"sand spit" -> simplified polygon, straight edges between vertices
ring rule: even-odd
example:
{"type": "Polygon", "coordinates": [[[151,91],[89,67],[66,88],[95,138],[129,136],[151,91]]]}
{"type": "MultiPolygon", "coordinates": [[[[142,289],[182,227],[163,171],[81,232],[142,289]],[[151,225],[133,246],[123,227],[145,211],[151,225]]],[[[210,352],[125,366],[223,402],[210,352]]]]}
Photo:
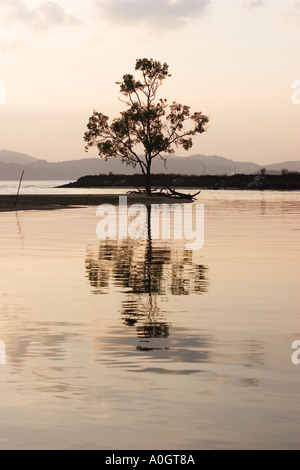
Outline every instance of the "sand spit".
{"type": "MultiPolygon", "coordinates": [[[[83,194],[31,194],[20,195],[16,204],[16,195],[0,195],[0,212],[7,211],[40,210],[47,210],[91,206],[97,206],[103,204],[108,204],[119,205],[119,194],[93,194],[89,195],[83,194]]],[[[180,199],[176,199],[165,197],[152,196],[148,197],[142,194],[125,194],[122,196],[127,196],[127,202],[129,205],[136,204],[142,204],[146,205],[153,204],[167,204],[191,202],[190,200],[180,199]]]]}

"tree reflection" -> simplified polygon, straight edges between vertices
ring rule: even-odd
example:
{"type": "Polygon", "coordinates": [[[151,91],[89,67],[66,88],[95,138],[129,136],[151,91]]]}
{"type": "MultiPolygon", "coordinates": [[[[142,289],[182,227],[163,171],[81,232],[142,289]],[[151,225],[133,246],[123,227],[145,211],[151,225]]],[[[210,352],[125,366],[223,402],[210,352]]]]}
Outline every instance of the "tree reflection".
{"type": "MultiPolygon", "coordinates": [[[[149,206],[148,211],[147,238],[135,240],[130,238],[118,240],[107,239],[100,242],[98,249],[88,248],[86,258],[86,272],[94,294],[107,294],[112,288],[122,292],[121,311],[122,320],[125,325],[136,327],[138,337],[147,343],[152,338],[168,338],[170,325],[166,318],[166,314],[158,305],[159,298],[171,296],[197,294],[202,294],[207,291],[208,283],[206,266],[193,262],[193,251],[185,249],[179,242],[151,240],[151,210],[149,206]]],[[[150,348],[138,346],[139,349],[148,349],[150,348]]]]}

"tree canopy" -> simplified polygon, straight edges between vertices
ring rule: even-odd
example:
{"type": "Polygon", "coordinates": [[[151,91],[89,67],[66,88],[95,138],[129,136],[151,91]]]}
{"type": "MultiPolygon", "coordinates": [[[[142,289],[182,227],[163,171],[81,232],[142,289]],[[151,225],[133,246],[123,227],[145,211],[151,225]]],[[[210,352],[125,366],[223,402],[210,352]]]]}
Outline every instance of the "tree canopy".
{"type": "Polygon", "coordinates": [[[173,154],[176,148],[181,147],[185,150],[189,150],[193,144],[192,137],[205,131],[210,118],[200,112],[191,113],[189,106],[183,105],[174,101],[170,106],[165,98],[157,99],[157,93],[164,80],[171,76],[168,64],[151,59],[136,59],[135,71],[139,73],[138,79],[131,74],[124,75],[122,81],[116,82],[120,87],[121,100],[127,107],[122,113],[109,124],[109,117],[95,110],[89,119],[84,137],[86,144],[86,151],[93,146],[97,147],[99,156],[106,158],[111,157],[119,157],[126,163],[134,167],[138,165],[145,177],[145,185],[147,194],[151,194],[151,164],[154,158],[158,157],[165,160],[167,154],[173,154]]]}

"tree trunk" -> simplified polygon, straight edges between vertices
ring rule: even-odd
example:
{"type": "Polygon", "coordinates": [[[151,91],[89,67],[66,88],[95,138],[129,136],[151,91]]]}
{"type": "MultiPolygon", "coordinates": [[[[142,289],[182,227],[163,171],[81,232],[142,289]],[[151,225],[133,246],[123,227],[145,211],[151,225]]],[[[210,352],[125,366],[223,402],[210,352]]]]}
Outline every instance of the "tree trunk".
{"type": "Polygon", "coordinates": [[[148,161],[147,170],[147,172],[145,174],[145,178],[146,182],[145,186],[146,190],[146,194],[149,196],[151,196],[151,173],[150,171],[151,159],[149,163],[148,161]]]}
{"type": "Polygon", "coordinates": [[[147,196],[151,196],[151,187],[149,175],[145,175],[146,177],[146,192],[147,196]]]}

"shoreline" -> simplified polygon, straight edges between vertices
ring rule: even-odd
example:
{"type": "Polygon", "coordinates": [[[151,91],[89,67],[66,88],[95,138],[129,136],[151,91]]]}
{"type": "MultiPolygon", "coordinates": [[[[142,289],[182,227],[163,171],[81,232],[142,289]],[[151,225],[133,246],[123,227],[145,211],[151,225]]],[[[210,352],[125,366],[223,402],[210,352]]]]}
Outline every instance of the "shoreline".
{"type": "Polygon", "coordinates": [[[189,199],[177,199],[165,197],[150,196],[146,196],[142,194],[68,194],[23,194],[18,197],[17,205],[15,203],[16,199],[16,195],[0,195],[0,212],[5,212],[31,210],[50,210],[71,208],[93,206],[97,206],[104,204],[119,205],[119,196],[126,196],[128,205],[137,204],[141,204],[145,205],[154,204],[160,204],[189,203],[194,202],[189,199]]]}
{"type": "MultiPolygon", "coordinates": [[[[20,194],[16,204],[16,195],[0,195],[0,213],[7,212],[14,212],[32,210],[51,210],[64,209],[81,208],[95,206],[103,204],[119,205],[119,197],[126,196],[128,205],[139,204],[145,205],[160,204],[183,204],[196,202],[195,200],[187,199],[180,199],[161,196],[147,196],[143,194],[136,193],[127,195],[125,191],[121,194],[110,193],[104,194],[20,194]]],[[[256,189],[250,191],[269,192],[277,191],[284,192],[296,192],[300,190],[256,189]]],[[[240,190],[240,188],[226,188],[226,192],[229,191],[240,190]]],[[[190,188],[183,188],[188,192],[192,189],[190,188]]],[[[203,188],[204,191],[209,189],[203,188]]]]}

